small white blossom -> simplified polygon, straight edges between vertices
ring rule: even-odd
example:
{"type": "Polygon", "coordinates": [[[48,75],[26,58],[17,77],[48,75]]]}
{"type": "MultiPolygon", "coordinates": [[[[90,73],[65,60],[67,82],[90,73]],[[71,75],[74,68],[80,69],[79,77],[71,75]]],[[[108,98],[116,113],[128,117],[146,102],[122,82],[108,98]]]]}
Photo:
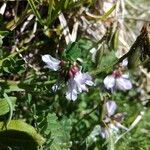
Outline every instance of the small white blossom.
{"type": "Polygon", "coordinates": [[[88,87],[87,89],[86,85],[93,86],[94,84],[92,80],[92,77],[87,73],[83,73],[80,71],[76,73],[74,79],[77,86],[78,91],[81,93],[83,91],[89,92],[88,91],[88,87]]]}
{"type": "Polygon", "coordinates": [[[115,112],[117,108],[117,104],[113,101],[108,101],[104,106],[106,110],[106,115],[103,120],[105,126],[102,126],[100,132],[101,137],[104,138],[109,138],[112,134],[116,136],[118,136],[119,129],[121,128],[127,130],[128,130],[125,126],[121,125],[121,123],[124,117],[124,115],[120,113],[115,114],[115,112]]]}
{"type": "Polygon", "coordinates": [[[109,117],[112,116],[115,112],[117,108],[117,104],[113,101],[109,101],[104,105],[106,106],[107,114],[109,117]]]}
{"type": "Polygon", "coordinates": [[[60,65],[61,61],[55,58],[50,55],[46,54],[47,55],[43,55],[42,57],[43,63],[44,61],[46,63],[46,67],[52,70],[56,71],[60,69],[60,65]]]}
{"type": "Polygon", "coordinates": [[[103,139],[108,138],[111,134],[112,131],[108,128],[101,127],[100,134],[103,139]]]}
{"type": "Polygon", "coordinates": [[[94,81],[93,83],[92,78],[88,73],[83,73],[80,71],[79,71],[75,73],[74,77],[72,77],[69,79],[67,85],[68,83],[68,89],[66,93],[66,98],[69,100],[73,100],[74,102],[77,98],[77,95],[80,93],[86,91],[84,92],[88,92],[88,88],[85,86],[87,85],[91,86],[94,85],[94,81]]]}
{"type": "Polygon", "coordinates": [[[119,89],[117,90],[121,90],[123,91],[130,90],[132,88],[132,84],[130,80],[129,79],[128,75],[126,74],[121,74],[120,72],[116,71],[114,71],[112,75],[108,75],[104,80],[104,82],[103,80],[105,86],[109,91],[110,89],[112,93],[113,91],[119,89]]]}
{"type": "Polygon", "coordinates": [[[73,100],[74,102],[77,98],[78,91],[77,90],[77,86],[74,79],[72,78],[70,79],[69,79],[67,83],[68,87],[68,89],[66,93],[66,98],[69,100],[73,100]]]}
{"type": "Polygon", "coordinates": [[[121,64],[124,68],[125,67],[128,65],[128,60],[126,59],[124,59],[121,64]]]}

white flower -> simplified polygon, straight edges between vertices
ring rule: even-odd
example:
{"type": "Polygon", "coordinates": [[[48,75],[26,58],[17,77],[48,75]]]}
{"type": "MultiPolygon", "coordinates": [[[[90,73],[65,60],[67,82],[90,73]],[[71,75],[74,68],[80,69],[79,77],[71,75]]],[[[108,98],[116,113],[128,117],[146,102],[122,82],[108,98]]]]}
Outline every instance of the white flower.
{"type": "Polygon", "coordinates": [[[125,67],[128,65],[128,60],[126,59],[124,59],[121,64],[124,68],[125,67]]]}
{"type": "Polygon", "coordinates": [[[55,71],[59,70],[60,69],[60,65],[61,61],[55,58],[50,55],[47,54],[42,56],[42,60],[46,63],[46,67],[55,71]]]}
{"type": "Polygon", "coordinates": [[[115,112],[117,108],[117,104],[113,101],[109,101],[104,105],[106,106],[107,114],[109,117],[112,116],[115,112]]]}
{"type": "Polygon", "coordinates": [[[106,102],[104,106],[106,110],[107,113],[106,114],[105,118],[103,120],[105,126],[101,127],[101,129],[100,134],[102,138],[108,138],[113,135],[118,136],[119,129],[121,128],[127,130],[129,130],[124,126],[120,124],[122,123],[119,123],[123,120],[124,116],[124,115],[120,113],[115,114],[115,112],[117,108],[117,104],[113,101],[109,101],[107,102],[106,102]]]}
{"type": "Polygon", "coordinates": [[[110,134],[111,130],[110,132],[109,128],[107,128],[101,127],[100,134],[103,139],[108,138],[109,137],[111,133],[110,134]]]}
{"type": "Polygon", "coordinates": [[[93,83],[92,78],[88,73],[81,73],[81,71],[80,71],[76,73],[74,79],[77,86],[78,91],[81,93],[83,91],[84,91],[88,92],[88,88],[85,86],[87,85],[91,86],[94,85],[94,81],[93,83]]]}
{"type": "Polygon", "coordinates": [[[112,93],[113,91],[118,89],[119,90],[125,91],[130,89],[132,88],[132,84],[130,80],[129,79],[128,75],[124,74],[122,75],[120,72],[114,71],[112,75],[108,75],[104,80],[104,82],[103,80],[105,86],[109,91],[110,89],[112,93]]]}
{"type": "Polygon", "coordinates": [[[69,100],[73,100],[74,102],[77,98],[78,91],[77,90],[77,86],[74,79],[72,77],[70,80],[69,78],[67,85],[68,83],[68,91],[66,93],[66,98],[69,100]]]}
{"type": "Polygon", "coordinates": [[[72,77],[69,79],[67,85],[68,83],[68,89],[66,93],[66,98],[69,100],[73,100],[74,102],[77,98],[77,95],[80,93],[86,91],[84,92],[88,92],[88,88],[85,86],[87,85],[91,86],[94,85],[94,81],[93,83],[92,78],[88,73],[83,73],[80,71],[79,71],[73,76],[75,77],[72,77]]]}
{"type": "Polygon", "coordinates": [[[110,137],[114,134],[117,135],[117,132],[119,132],[110,127],[114,125],[113,124],[109,124],[109,126],[107,127],[101,127],[100,134],[102,138],[106,139],[110,137]]]}

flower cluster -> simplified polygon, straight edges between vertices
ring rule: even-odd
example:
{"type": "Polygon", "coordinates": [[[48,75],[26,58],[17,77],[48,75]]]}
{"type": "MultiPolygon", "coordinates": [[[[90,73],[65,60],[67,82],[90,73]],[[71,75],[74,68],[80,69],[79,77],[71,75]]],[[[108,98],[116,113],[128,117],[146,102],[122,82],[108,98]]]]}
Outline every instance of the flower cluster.
{"type": "MultiPolygon", "coordinates": [[[[84,73],[81,70],[77,63],[75,62],[72,64],[65,62],[65,61],[54,58],[50,55],[47,54],[42,56],[42,60],[46,63],[46,67],[54,71],[59,71],[61,74],[66,83],[67,88],[66,86],[65,96],[67,100],[70,100],[75,101],[80,93],[84,92],[88,92],[88,86],[93,86],[94,84],[91,77],[88,72],[84,73]]],[[[118,136],[118,134],[120,130],[120,128],[127,130],[129,130],[128,129],[120,123],[124,120],[124,115],[123,113],[119,113],[115,114],[117,107],[117,103],[116,105],[115,101],[109,100],[111,101],[107,101],[104,105],[104,110],[106,110],[106,113],[102,120],[102,125],[98,125],[93,131],[90,135],[89,138],[97,139],[94,137],[98,135],[96,134],[100,134],[102,138],[108,138],[112,135],[114,135],[118,136]]],[[[116,70],[110,75],[106,76],[103,82],[107,90],[111,90],[109,91],[113,92],[116,90],[126,91],[131,89],[132,88],[132,84],[127,74],[123,74],[120,70],[116,70]]],[[[54,92],[58,89],[58,85],[56,83],[52,88],[54,92]]]]}
{"type": "MultiPolygon", "coordinates": [[[[87,84],[89,86],[93,86],[94,84],[93,80],[92,82],[92,77],[87,73],[82,73],[78,66],[75,64],[71,66],[70,66],[67,71],[67,90],[65,94],[67,99],[75,101],[77,99],[77,95],[83,92],[88,92],[87,84]]],[[[114,70],[112,74],[107,76],[103,81],[106,88],[112,92],[113,92],[116,90],[120,90],[124,91],[128,90],[132,88],[132,84],[127,74],[122,74],[122,72],[117,70],[114,70]]],[[[50,55],[47,54],[42,56],[42,60],[46,63],[46,67],[54,71],[58,71],[64,65],[64,61],[59,60],[55,58],[50,55]]],[[[55,86],[55,90],[57,86],[58,85],[53,86],[53,90],[55,86]]]]}
{"type": "MultiPolygon", "coordinates": [[[[92,82],[92,77],[87,73],[82,73],[80,69],[76,66],[78,65],[74,65],[70,67],[67,73],[68,73],[67,76],[68,76],[67,83],[67,90],[65,94],[67,99],[70,100],[76,101],[75,100],[77,99],[77,95],[83,92],[88,92],[88,89],[86,85],[93,86],[94,84],[93,80],[92,82]]],[[[61,67],[62,61],[58,60],[59,59],[54,58],[50,55],[44,55],[43,54],[42,59],[46,64],[46,67],[54,71],[58,71],[61,67]]]]}

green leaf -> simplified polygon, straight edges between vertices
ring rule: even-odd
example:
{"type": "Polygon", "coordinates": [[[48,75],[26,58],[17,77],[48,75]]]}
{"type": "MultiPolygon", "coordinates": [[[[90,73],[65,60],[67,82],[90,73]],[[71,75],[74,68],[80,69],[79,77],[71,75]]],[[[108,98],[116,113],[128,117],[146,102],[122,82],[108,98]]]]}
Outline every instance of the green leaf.
{"type": "Polygon", "coordinates": [[[83,50],[91,50],[89,49],[93,48],[93,44],[91,40],[85,39],[81,39],[78,41],[79,47],[83,50]]]}
{"type": "Polygon", "coordinates": [[[101,15],[101,20],[106,20],[109,15],[115,10],[116,6],[116,4],[114,4],[102,17],[101,15]]]}
{"type": "MultiPolygon", "coordinates": [[[[5,114],[9,112],[9,106],[5,98],[0,98],[0,116],[5,114]]],[[[12,107],[14,108],[16,101],[16,97],[9,97],[10,101],[11,99],[12,107]]]]}
{"type": "Polygon", "coordinates": [[[15,92],[13,91],[18,92],[25,91],[25,90],[21,88],[16,84],[13,84],[9,85],[9,88],[4,90],[6,93],[13,92],[11,91],[15,92]]]}
{"type": "Polygon", "coordinates": [[[101,63],[99,67],[102,68],[100,69],[104,71],[103,72],[109,73],[111,69],[114,69],[112,67],[114,63],[116,60],[115,52],[114,51],[110,51],[112,52],[108,52],[105,56],[102,57],[101,63]]]}
{"type": "Polygon", "coordinates": [[[6,126],[7,128],[12,118],[13,112],[13,106],[11,100],[5,92],[3,95],[7,102],[9,107],[9,116],[7,120],[6,126]]]}
{"type": "Polygon", "coordinates": [[[72,59],[72,60],[76,60],[77,58],[81,56],[81,50],[78,43],[76,42],[71,43],[73,44],[69,44],[66,50],[66,56],[72,59]]]}
{"type": "Polygon", "coordinates": [[[56,115],[55,114],[51,114],[49,113],[46,120],[47,120],[47,123],[45,133],[46,135],[50,135],[52,141],[51,142],[50,149],[53,150],[63,150],[63,149],[65,150],[70,148],[70,141],[69,143],[70,138],[71,124],[69,119],[65,118],[60,122],[58,120],[56,115]]]}
{"type": "Polygon", "coordinates": [[[119,32],[117,28],[116,31],[114,33],[110,42],[110,46],[112,46],[110,48],[114,49],[112,50],[117,50],[118,48],[119,36],[119,32]]]}
{"type": "Polygon", "coordinates": [[[47,17],[47,27],[51,22],[52,17],[52,13],[54,2],[54,0],[49,0],[48,14],[47,17]]]}
{"type": "Polygon", "coordinates": [[[35,4],[33,0],[27,0],[34,14],[37,18],[41,25],[43,25],[43,21],[40,14],[37,9],[35,4]]]}
{"type": "Polygon", "coordinates": [[[140,65],[141,61],[140,62],[141,51],[140,53],[140,48],[139,47],[129,53],[128,60],[128,69],[137,69],[137,66],[140,65]]]}
{"type": "Polygon", "coordinates": [[[5,36],[9,34],[9,31],[0,31],[0,35],[3,36],[5,36]]]}
{"type": "Polygon", "coordinates": [[[100,66],[103,56],[104,52],[104,45],[103,44],[105,43],[102,43],[99,47],[96,53],[95,59],[95,63],[96,67],[99,66],[100,66]]]}
{"type": "Polygon", "coordinates": [[[17,120],[11,120],[6,130],[4,122],[0,122],[0,143],[9,146],[19,146],[27,149],[34,150],[38,145],[42,145],[45,141],[45,140],[42,136],[38,134],[34,128],[30,125],[24,122],[25,121],[17,120]]]}
{"type": "Polygon", "coordinates": [[[66,10],[69,4],[69,0],[66,0],[64,3],[64,7],[66,10]]]}
{"type": "Polygon", "coordinates": [[[70,142],[69,144],[70,137],[70,133],[72,128],[71,124],[71,120],[66,117],[63,117],[63,118],[60,123],[65,135],[64,136],[64,141],[66,141],[67,145],[66,143],[67,147],[70,147],[70,142]]]}

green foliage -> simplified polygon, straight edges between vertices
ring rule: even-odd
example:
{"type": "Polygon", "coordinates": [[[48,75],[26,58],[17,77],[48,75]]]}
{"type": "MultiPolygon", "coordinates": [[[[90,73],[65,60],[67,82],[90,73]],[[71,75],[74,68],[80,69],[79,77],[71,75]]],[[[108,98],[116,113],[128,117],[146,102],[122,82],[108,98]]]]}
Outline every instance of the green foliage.
{"type": "MultiPolygon", "coordinates": [[[[140,31],[139,27],[141,22],[137,24],[138,17],[143,18],[139,15],[147,16],[150,9],[145,7],[143,0],[133,1],[117,1],[111,5],[111,3],[105,3],[105,1],[85,0],[29,0],[25,1],[12,1],[0,2],[0,84],[0,149],[25,150],[34,150],[38,149],[49,150],[76,150],[80,149],[91,150],[126,150],[150,150],[150,137],[148,133],[150,129],[149,120],[150,113],[148,104],[150,98],[148,94],[150,93],[149,82],[149,75],[146,69],[137,66],[140,64],[149,70],[149,61],[148,52],[146,52],[146,59],[141,63],[141,48],[135,49],[128,55],[124,55],[130,48],[140,31]],[[126,134],[115,144],[116,135],[111,135],[108,139],[104,139],[100,136],[101,131],[99,127],[104,124],[103,118],[106,113],[103,107],[108,100],[114,100],[118,106],[117,113],[123,112],[124,116],[124,120],[120,123],[128,129],[141,111],[146,110],[146,114],[139,123],[129,132],[124,131],[124,128],[119,130],[119,135],[126,134]],[[66,100],[65,94],[68,89],[68,80],[76,74],[76,70],[70,70],[75,63],[83,73],[87,72],[92,76],[92,80],[95,84],[91,87],[87,85],[88,89],[78,94],[78,98],[75,102],[66,100]],[[130,72],[130,79],[133,84],[133,88],[129,91],[116,91],[112,93],[104,87],[103,81],[106,76],[114,71],[115,69],[120,71],[122,74],[130,72]],[[73,32],[76,21],[79,25],[77,31],[77,38],[75,42],[70,41],[70,44],[66,45],[63,30],[60,24],[59,15],[62,12],[67,22],[66,28],[73,32]],[[59,71],[54,71],[45,67],[40,56],[49,54],[61,61],[59,71]],[[127,67],[120,64],[127,56],[129,62],[127,67]],[[119,59],[116,56],[116,52],[120,52],[124,56],[119,59]],[[53,89],[54,85],[59,88],[55,91],[53,89]],[[69,71],[73,71],[73,75],[69,75],[69,71]],[[90,51],[94,49],[93,53],[90,51]],[[128,68],[131,68],[129,72],[128,68]]],[[[112,115],[109,119],[115,119],[112,115]]],[[[81,88],[85,89],[84,83],[81,88]]],[[[78,82],[76,86],[81,86],[78,82]]]]}
{"type": "Polygon", "coordinates": [[[37,146],[43,144],[45,140],[41,135],[37,134],[36,130],[30,125],[20,120],[11,120],[6,129],[5,124],[4,122],[0,122],[0,144],[3,144],[9,146],[14,146],[23,147],[24,149],[28,148],[29,149],[37,149],[37,146]]]}
{"type": "Polygon", "coordinates": [[[150,138],[149,134],[150,126],[149,122],[150,120],[149,118],[150,112],[149,110],[147,110],[144,116],[141,121],[136,128],[135,128],[123,138],[121,139],[117,145],[117,149],[121,150],[125,150],[126,149],[132,150],[136,148],[138,150],[149,150],[150,144],[150,138]]]}
{"type": "Polygon", "coordinates": [[[49,149],[47,146],[47,149],[54,150],[69,149],[71,145],[70,140],[71,123],[67,118],[64,118],[60,121],[58,121],[58,119],[56,115],[54,114],[50,114],[50,112],[41,124],[45,126],[41,127],[43,128],[43,131],[47,138],[49,137],[51,140],[47,142],[51,142],[47,145],[49,145],[49,149]]]}
{"type": "Polygon", "coordinates": [[[78,42],[74,42],[74,43],[69,44],[66,50],[66,57],[71,59],[75,61],[75,60],[81,56],[81,50],[79,46],[78,42]]]}
{"type": "MultiPolygon", "coordinates": [[[[10,108],[9,110],[9,106],[7,100],[5,98],[1,98],[0,101],[0,116],[5,114],[9,112],[10,108]]],[[[12,104],[13,109],[14,108],[16,101],[16,97],[9,97],[10,100],[12,104]]]]}

